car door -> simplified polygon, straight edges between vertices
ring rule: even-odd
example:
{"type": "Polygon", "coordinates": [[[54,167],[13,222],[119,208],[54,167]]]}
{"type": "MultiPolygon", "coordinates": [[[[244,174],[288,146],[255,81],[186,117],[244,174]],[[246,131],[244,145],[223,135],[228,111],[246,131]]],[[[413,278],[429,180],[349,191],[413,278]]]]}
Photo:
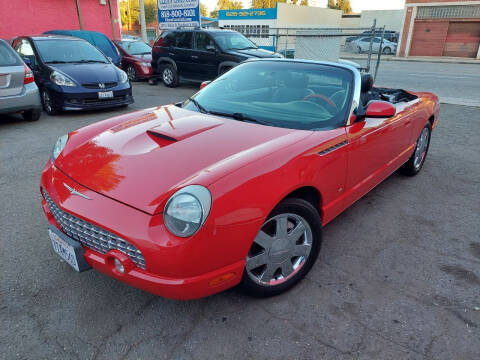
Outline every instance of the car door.
{"type": "Polygon", "coordinates": [[[346,208],[369,191],[398,167],[399,155],[407,142],[409,129],[404,125],[405,119],[400,113],[390,118],[377,118],[367,117],[362,120],[354,122],[346,127],[348,143],[348,166],[346,188],[346,208]]]}
{"type": "Polygon", "coordinates": [[[206,80],[215,78],[217,74],[219,62],[219,59],[216,54],[217,49],[215,43],[208,33],[204,32],[195,32],[195,45],[194,50],[192,53],[192,59],[194,64],[195,70],[194,75],[196,79],[202,80],[206,80]]]}
{"type": "Polygon", "coordinates": [[[175,60],[177,67],[177,71],[180,76],[187,77],[191,78],[195,68],[192,57],[193,53],[193,31],[184,31],[176,33],[176,42],[174,50],[175,56],[174,60],[175,60]]]}
{"type": "Polygon", "coordinates": [[[15,53],[13,49],[4,41],[0,41],[0,97],[5,97],[19,95],[23,90],[25,71],[24,65],[20,58],[15,53]]]}
{"type": "Polygon", "coordinates": [[[26,38],[22,38],[14,43],[14,49],[27,64],[33,72],[37,85],[42,82],[43,78],[42,75],[43,75],[41,70],[42,68],[40,63],[38,57],[35,52],[32,43],[26,38]]]}

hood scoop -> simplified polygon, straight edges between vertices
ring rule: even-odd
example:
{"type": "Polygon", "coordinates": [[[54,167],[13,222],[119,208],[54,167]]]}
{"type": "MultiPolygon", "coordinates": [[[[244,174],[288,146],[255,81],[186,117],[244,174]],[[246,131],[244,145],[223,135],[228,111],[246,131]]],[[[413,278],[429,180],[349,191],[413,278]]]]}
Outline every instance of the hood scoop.
{"type": "Polygon", "coordinates": [[[161,146],[164,146],[176,142],[184,140],[193,136],[209,130],[223,124],[221,120],[211,117],[193,115],[191,116],[165,122],[146,131],[148,135],[161,146]]]}

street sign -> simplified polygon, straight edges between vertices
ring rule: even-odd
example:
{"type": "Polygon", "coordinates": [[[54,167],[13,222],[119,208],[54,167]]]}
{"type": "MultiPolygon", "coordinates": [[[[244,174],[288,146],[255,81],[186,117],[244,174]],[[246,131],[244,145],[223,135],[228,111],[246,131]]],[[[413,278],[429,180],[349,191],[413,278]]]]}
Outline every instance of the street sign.
{"type": "Polygon", "coordinates": [[[158,0],[158,11],[159,29],[170,29],[180,27],[200,27],[200,0],[158,0]]]}

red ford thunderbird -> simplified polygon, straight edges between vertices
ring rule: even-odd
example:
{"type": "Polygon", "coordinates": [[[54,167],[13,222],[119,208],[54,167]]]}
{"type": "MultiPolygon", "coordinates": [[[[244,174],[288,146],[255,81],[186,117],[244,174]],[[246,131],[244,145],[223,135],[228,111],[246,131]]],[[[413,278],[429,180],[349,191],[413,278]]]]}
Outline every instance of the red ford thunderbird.
{"type": "Polygon", "coordinates": [[[265,59],[245,62],[219,77],[183,103],[158,107],[116,117],[90,125],[59,138],[42,173],[41,188],[43,208],[50,224],[49,235],[55,252],[78,271],[94,268],[120,281],[164,297],[182,299],[203,297],[240,284],[247,293],[256,296],[268,296],[281,293],[299,282],[310,270],[319,254],[323,227],[344,210],[400,167],[408,175],[416,175],[423,166],[429,146],[431,131],[436,127],[439,111],[439,100],[434,94],[373,87],[371,75],[361,75],[356,68],[343,64],[282,59],[265,59]]]}

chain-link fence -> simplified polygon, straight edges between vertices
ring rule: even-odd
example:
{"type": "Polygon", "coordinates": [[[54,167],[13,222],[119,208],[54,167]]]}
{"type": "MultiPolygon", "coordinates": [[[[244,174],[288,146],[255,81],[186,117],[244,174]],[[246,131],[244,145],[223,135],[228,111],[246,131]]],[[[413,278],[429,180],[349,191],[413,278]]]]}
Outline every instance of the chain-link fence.
{"type": "Polygon", "coordinates": [[[274,28],[264,29],[260,27],[242,27],[241,32],[259,47],[277,52],[288,58],[315,60],[351,62],[362,71],[376,74],[382,55],[394,55],[397,49],[398,33],[390,32],[385,32],[384,28],[377,28],[374,23],[370,28],[274,28]]]}

